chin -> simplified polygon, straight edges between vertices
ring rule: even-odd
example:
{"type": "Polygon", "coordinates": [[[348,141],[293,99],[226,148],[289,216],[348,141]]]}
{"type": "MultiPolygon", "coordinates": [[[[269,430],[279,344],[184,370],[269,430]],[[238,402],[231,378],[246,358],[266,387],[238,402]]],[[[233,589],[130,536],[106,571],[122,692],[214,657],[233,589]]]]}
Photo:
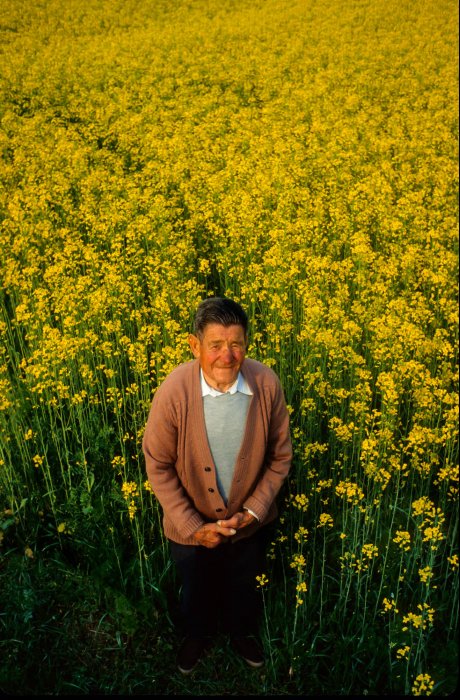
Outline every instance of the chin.
{"type": "Polygon", "coordinates": [[[219,379],[226,381],[224,382],[232,383],[237,380],[238,372],[230,374],[231,373],[226,372],[222,372],[218,374],[216,378],[221,378],[219,379]]]}

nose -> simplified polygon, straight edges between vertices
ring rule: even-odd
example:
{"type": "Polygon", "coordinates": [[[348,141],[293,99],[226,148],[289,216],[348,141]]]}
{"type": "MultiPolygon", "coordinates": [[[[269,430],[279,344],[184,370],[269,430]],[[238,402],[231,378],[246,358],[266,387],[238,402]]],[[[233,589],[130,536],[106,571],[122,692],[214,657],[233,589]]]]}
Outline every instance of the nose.
{"type": "Polygon", "coordinates": [[[226,363],[230,364],[233,360],[233,355],[230,346],[225,346],[222,348],[221,355],[221,360],[226,363]]]}

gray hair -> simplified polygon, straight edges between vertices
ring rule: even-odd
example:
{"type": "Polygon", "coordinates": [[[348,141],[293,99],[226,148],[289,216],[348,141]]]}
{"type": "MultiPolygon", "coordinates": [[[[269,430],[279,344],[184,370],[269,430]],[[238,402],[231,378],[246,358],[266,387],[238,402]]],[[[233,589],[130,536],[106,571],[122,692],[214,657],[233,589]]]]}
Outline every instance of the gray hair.
{"type": "Polygon", "coordinates": [[[242,325],[246,337],[248,329],[248,318],[246,313],[238,303],[230,299],[222,297],[211,297],[204,300],[198,307],[195,315],[194,324],[194,331],[196,336],[202,338],[204,332],[205,326],[212,323],[216,323],[227,327],[231,325],[242,325]]]}

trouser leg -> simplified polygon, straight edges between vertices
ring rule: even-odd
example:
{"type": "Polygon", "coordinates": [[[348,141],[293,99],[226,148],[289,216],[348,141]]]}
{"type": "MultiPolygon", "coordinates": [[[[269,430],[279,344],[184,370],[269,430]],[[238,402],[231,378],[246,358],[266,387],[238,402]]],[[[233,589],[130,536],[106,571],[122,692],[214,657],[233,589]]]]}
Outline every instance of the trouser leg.
{"type": "Polygon", "coordinates": [[[244,636],[257,633],[262,609],[261,593],[257,588],[256,577],[265,571],[266,563],[265,555],[268,538],[268,528],[263,527],[252,536],[233,543],[229,542],[210,549],[202,546],[180,545],[170,541],[172,558],[175,563],[182,582],[181,603],[185,634],[189,636],[210,636],[219,631],[221,622],[224,631],[235,636],[244,636]]]}
{"type": "Polygon", "coordinates": [[[217,632],[218,610],[218,595],[214,584],[215,572],[215,556],[209,555],[212,551],[200,546],[182,545],[170,541],[172,558],[177,568],[182,584],[180,603],[184,631],[187,636],[200,637],[213,635],[217,632]]]}
{"type": "Polygon", "coordinates": [[[263,603],[261,593],[257,588],[256,577],[266,570],[266,532],[263,528],[249,538],[241,540],[228,546],[228,556],[226,560],[226,579],[225,602],[222,607],[224,630],[232,636],[245,636],[257,633],[259,627],[263,603]]]}

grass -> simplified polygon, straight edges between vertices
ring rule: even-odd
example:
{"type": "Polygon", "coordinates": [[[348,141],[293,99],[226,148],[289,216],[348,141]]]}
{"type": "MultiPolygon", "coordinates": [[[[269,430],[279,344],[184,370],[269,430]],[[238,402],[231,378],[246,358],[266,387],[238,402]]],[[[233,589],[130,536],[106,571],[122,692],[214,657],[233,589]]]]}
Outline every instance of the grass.
{"type": "MultiPolygon", "coordinates": [[[[1,624],[3,628],[2,668],[0,685],[5,693],[22,695],[56,694],[99,694],[103,695],[146,694],[222,695],[325,694],[337,692],[351,694],[360,686],[379,691],[372,676],[377,671],[369,663],[369,647],[356,648],[356,640],[331,634],[327,637],[313,639],[309,653],[293,674],[284,638],[273,636],[270,641],[272,664],[262,671],[250,670],[231,650],[226,639],[222,637],[190,678],[183,678],[175,666],[176,637],[162,607],[156,606],[153,596],[133,600],[94,574],[89,575],[61,560],[53,559],[34,562],[10,553],[1,580],[14,582],[10,589],[4,588],[1,624]],[[352,661],[353,674],[347,664],[348,688],[339,682],[341,667],[331,676],[330,653],[352,661]]],[[[164,594],[173,590],[170,576],[164,594]]]]}
{"type": "MultiPolygon", "coordinates": [[[[279,585],[265,593],[265,623],[262,634],[268,661],[265,668],[257,671],[248,668],[232,651],[226,639],[221,637],[190,678],[184,677],[176,670],[175,657],[179,638],[174,625],[177,614],[177,585],[172,567],[166,563],[160,576],[160,565],[156,566],[155,587],[140,595],[134,554],[124,544],[114,558],[112,544],[81,542],[77,548],[74,541],[58,546],[45,530],[41,550],[32,559],[15,549],[6,549],[2,560],[1,581],[2,670],[0,674],[0,686],[4,692],[14,695],[65,694],[129,695],[133,694],[228,695],[347,695],[388,693],[388,678],[382,660],[388,652],[384,621],[373,622],[358,620],[353,600],[345,616],[333,578],[324,582],[323,623],[313,607],[310,618],[298,620],[296,630],[279,587],[285,577],[281,563],[274,563],[270,576],[279,585]],[[98,556],[90,553],[97,548],[98,556]]],[[[458,650],[454,636],[445,647],[444,635],[438,630],[430,641],[431,645],[443,644],[443,655],[437,657],[437,673],[445,680],[438,693],[449,694],[455,690],[458,650]]]]}

